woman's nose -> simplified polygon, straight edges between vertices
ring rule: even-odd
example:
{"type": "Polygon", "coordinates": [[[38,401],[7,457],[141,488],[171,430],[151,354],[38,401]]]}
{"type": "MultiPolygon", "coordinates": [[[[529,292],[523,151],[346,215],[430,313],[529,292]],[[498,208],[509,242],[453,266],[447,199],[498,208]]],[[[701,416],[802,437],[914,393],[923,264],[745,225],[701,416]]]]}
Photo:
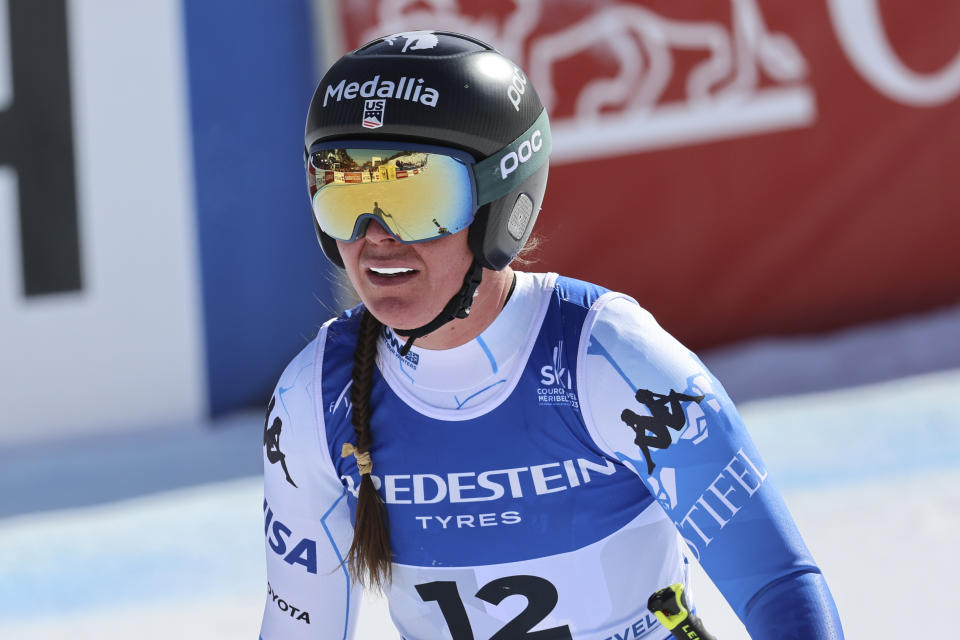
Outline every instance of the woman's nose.
{"type": "Polygon", "coordinates": [[[388,231],[381,222],[375,219],[370,219],[363,234],[367,241],[379,243],[384,242],[397,241],[388,231]]]}

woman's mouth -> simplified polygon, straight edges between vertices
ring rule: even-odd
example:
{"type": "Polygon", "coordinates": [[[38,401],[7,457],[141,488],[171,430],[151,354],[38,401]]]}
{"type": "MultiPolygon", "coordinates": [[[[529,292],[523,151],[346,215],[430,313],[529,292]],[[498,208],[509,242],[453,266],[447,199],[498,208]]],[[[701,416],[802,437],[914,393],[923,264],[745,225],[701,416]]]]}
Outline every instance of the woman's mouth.
{"type": "Polygon", "coordinates": [[[381,268],[375,267],[371,267],[369,270],[379,275],[390,277],[414,272],[414,270],[406,267],[385,267],[381,268]]]}
{"type": "Polygon", "coordinates": [[[376,285],[398,285],[406,282],[416,277],[419,272],[414,269],[406,267],[370,267],[367,272],[369,280],[376,285]]]}

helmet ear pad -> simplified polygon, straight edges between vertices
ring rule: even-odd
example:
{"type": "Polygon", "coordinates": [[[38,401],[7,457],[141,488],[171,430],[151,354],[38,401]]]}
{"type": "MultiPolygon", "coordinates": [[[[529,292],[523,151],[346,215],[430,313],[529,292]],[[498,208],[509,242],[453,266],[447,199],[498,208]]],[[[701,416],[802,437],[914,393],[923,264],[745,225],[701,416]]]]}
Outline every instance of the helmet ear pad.
{"type": "Polygon", "coordinates": [[[547,181],[549,163],[545,162],[542,166],[508,194],[480,207],[469,229],[468,244],[474,255],[483,267],[498,271],[504,269],[516,256],[528,240],[541,207],[547,181]]]}
{"type": "Polygon", "coordinates": [[[344,268],[344,264],[335,239],[322,231],[317,222],[315,217],[311,216],[312,218],[316,234],[322,249],[326,257],[338,267],[344,268]]]}

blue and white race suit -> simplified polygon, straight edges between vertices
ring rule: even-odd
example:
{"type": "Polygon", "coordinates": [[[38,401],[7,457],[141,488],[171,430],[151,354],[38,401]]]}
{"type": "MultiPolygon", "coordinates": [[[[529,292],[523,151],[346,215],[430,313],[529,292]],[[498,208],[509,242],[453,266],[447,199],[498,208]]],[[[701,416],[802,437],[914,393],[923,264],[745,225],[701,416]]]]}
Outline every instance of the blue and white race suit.
{"type": "MultiPolygon", "coordinates": [[[[400,357],[401,340],[388,328],[381,334],[371,399],[373,479],[388,509],[394,580],[385,590],[393,622],[405,640],[547,638],[660,640],[671,636],[645,608],[654,590],[690,579],[684,548],[699,560],[754,638],[843,638],[831,594],[728,396],[695,355],[670,336],[630,297],[553,274],[517,273],[516,289],[496,320],[472,342],[447,350],[414,349],[400,357]]],[[[324,324],[317,337],[288,365],[275,390],[265,429],[265,532],[269,586],[261,633],[262,640],[351,639],[362,593],[343,562],[352,539],[352,521],[360,479],[355,458],[340,456],[343,443],[355,443],[349,403],[353,354],[361,314],[358,308],[324,324]]]]}

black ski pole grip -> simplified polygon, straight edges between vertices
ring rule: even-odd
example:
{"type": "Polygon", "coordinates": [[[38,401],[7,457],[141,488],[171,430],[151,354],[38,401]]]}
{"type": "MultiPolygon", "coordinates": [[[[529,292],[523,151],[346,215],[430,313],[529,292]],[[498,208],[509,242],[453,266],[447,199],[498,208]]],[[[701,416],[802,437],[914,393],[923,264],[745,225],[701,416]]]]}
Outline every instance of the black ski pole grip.
{"type": "Polygon", "coordinates": [[[688,609],[683,591],[684,585],[677,583],[656,591],[648,600],[648,608],[657,618],[662,625],[670,631],[675,638],[682,640],[716,640],[715,636],[706,631],[700,618],[691,613],[688,609]]]}

